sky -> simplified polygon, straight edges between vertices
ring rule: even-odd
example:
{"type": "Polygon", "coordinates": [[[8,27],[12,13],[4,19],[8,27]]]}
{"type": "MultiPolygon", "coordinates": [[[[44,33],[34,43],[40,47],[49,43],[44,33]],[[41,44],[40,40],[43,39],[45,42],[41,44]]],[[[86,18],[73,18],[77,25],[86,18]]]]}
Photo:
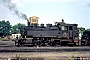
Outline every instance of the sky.
{"type": "MultiPolygon", "coordinates": [[[[69,23],[74,24],[74,23],[78,24],[78,27],[81,27],[90,28],[90,0],[12,0],[11,2],[16,4],[17,8],[17,10],[27,15],[28,18],[34,16],[40,17],[39,18],[39,24],[43,23],[45,24],[49,23],[54,24],[54,22],[61,22],[62,19],[64,19],[65,23],[69,23]]],[[[22,19],[17,16],[11,11],[6,7],[4,5],[2,1],[3,0],[0,0],[0,20],[3,20],[10,21],[11,25],[14,25],[18,23],[22,23],[27,25],[27,21],[23,19],[22,19]]]]}

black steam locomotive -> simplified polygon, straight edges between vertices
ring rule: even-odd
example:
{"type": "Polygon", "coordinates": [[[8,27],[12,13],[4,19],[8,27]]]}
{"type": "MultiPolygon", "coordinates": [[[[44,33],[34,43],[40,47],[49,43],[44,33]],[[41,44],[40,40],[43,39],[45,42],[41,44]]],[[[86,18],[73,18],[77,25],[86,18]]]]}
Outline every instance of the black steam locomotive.
{"type": "Polygon", "coordinates": [[[42,23],[39,27],[38,22],[38,21],[37,17],[33,16],[35,17],[30,17],[30,24],[28,20],[28,26],[25,26],[20,29],[21,37],[16,40],[15,44],[19,46],[21,45],[25,45],[30,44],[34,46],[54,46],[69,45],[79,45],[79,34],[77,28],[78,25],[76,24],[70,24],[64,23],[64,21],[62,18],[62,22],[55,22],[55,25],[50,24],[46,24],[46,26],[43,24],[42,23]]]}
{"type": "Polygon", "coordinates": [[[90,31],[84,31],[82,36],[81,39],[81,45],[85,45],[83,46],[88,45],[86,46],[90,45],[90,31]]]}

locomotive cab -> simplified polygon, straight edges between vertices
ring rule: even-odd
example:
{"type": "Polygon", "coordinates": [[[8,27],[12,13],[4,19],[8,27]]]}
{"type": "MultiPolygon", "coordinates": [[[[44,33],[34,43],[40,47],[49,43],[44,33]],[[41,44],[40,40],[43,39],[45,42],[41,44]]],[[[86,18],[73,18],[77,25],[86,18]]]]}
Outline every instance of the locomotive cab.
{"type": "Polygon", "coordinates": [[[58,26],[59,32],[60,30],[60,35],[57,36],[59,36],[61,40],[60,40],[62,44],[73,45],[79,45],[79,32],[78,34],[79,30],[78,32],[77,27],[79,25],[75,24],[69,24],[65,23],[63,19],[62,18],[62,22],[56,22],[55,24],[57,28],[58,26]],[[66,42],[66,43],[65,44],[65,42],[66,42]]]}

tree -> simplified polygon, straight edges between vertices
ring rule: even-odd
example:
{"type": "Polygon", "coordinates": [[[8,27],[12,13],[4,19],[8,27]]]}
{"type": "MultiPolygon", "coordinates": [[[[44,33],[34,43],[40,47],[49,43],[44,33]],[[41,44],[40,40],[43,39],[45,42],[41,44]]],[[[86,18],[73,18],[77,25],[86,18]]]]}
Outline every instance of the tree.
{"type": "Polygon", "coordinates": [[[12,33],[16,34],[20,33],[20,28],[23,26],[25,26],[25,24],[21,24],[19,23],[13,26],[12,27],[12,33]]]}
{"type": "Polygon", "coordinates": [[[86,29],[86,31],[90,31],[90,29],[86,29]]]}
{"type": "Polygon", "coordinates": [[[2,20],[1,22],[0,20],[0,34],[1,36],[5,36],[10,35],[11,31],[11,26],[9,21],[2,20]]]}

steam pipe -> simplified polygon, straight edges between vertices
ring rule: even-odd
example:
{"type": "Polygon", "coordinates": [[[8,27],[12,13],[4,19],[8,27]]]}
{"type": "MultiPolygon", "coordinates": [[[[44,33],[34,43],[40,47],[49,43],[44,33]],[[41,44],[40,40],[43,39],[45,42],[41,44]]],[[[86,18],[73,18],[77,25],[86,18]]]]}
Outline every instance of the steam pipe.
{"type": "Polygon", "coordinates": [[[30,22],[27,18],[27,25],[30,26],[30,22]]]}

